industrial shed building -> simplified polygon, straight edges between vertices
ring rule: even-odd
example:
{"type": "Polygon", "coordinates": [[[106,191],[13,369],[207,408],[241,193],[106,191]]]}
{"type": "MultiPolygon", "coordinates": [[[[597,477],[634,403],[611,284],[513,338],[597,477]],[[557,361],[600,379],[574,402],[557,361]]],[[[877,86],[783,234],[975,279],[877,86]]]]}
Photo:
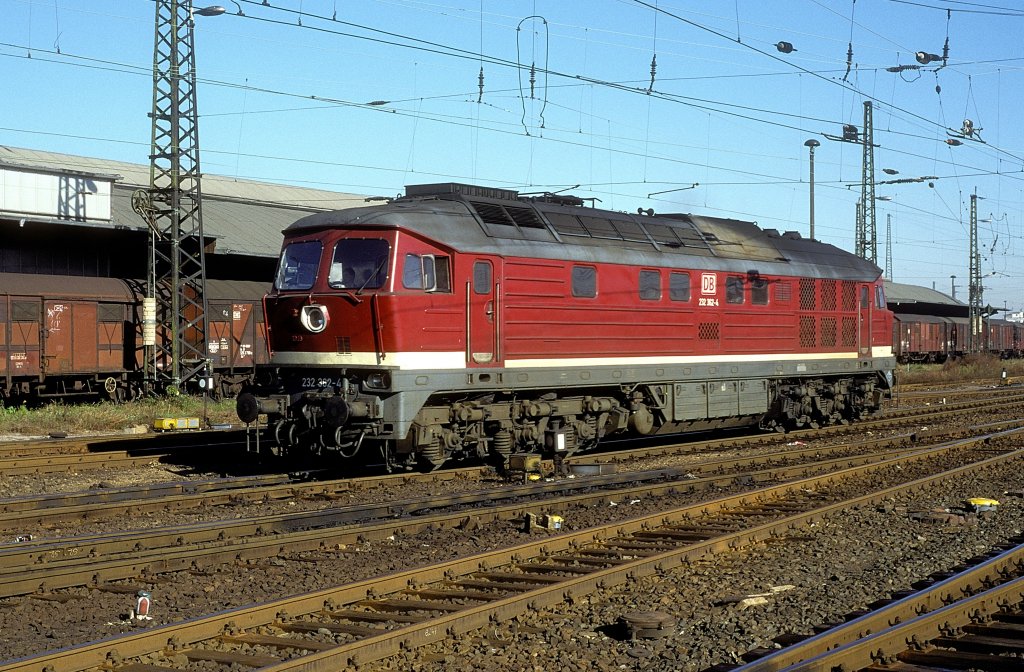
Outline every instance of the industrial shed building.
{"type": "Polygon", "coordinates": [[[967,317],[969,310],[968,305],[946,294],[933,289],[912,285],[892,282],[887,280],[884,286],[888,308],[895,313],[902,314],[929,315],[945,317],[967,317]]]}
{"type": "MultiPolygon", "coordinates": [[[[132,193],[149,187],[150,166],[28,149],[0,146],[0,272],[106,277],[145,278],[149,231],[143,219],[132,209],[132,193]]],[[[203,174],[203,224],[206,241],[207,276],[212,279],[255,280],[271,279],[282,239],[281,231],[299,218],[312,213],[364,205],[364,196],[203,174]]]]}

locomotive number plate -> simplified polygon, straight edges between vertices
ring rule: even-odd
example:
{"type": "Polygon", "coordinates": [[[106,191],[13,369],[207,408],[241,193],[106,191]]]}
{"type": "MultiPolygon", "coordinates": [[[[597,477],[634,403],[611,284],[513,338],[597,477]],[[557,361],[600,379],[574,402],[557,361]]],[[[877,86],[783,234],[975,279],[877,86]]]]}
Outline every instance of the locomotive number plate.
{"type": "Polygon", "coordinates": [[[712,298],[700,297],[698,304],[700,306],[718,306],[719,302],[718,298],[712,298]]]}
{"type": "Polygon", "coordinates": [[[341,386],[341,379],[325,377],[303,377],[300,382],[300,386],[304,388],[320,388],[341,386]]]}

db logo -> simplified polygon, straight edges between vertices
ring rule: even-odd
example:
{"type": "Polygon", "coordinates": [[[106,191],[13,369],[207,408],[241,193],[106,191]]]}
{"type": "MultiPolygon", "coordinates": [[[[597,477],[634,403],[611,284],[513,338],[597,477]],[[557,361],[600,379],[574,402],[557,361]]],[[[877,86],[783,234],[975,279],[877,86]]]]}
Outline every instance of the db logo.
{"type": "Polygon", "coordinates": [[[712,273],[703,273],[701,276],[701,293],[704,295],[714,295],[717,293],[716,274],[712,273]]]}

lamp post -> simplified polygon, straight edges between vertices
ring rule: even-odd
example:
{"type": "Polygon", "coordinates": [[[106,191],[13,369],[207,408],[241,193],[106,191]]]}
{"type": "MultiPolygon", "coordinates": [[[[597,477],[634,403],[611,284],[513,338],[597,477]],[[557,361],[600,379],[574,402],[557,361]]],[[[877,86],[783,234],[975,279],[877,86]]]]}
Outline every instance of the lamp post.
{"type": "Polygon", "coordinates": [[[812,241],[815,237],[815,218],[814,195],[814,156],[815,148],[820,146],[820,142],[814,139],[809,139],[805,141],[804,145],[809,148],[809,236],[812,241]]]}

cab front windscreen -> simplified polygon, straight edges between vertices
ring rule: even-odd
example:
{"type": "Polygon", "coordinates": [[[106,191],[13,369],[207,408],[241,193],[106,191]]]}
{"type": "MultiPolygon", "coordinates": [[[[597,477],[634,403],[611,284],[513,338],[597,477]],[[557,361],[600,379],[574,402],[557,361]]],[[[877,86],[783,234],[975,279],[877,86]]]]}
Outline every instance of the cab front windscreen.
{"type": "Polygon", "coordinates": [[[323,248],[322,242],[314,240],[292,243],[285,247],[280,258],[274,285],[277,290],[307,290],[312,288],[316,280],[323,248]]]}
{"type": "Polygon", "coordinates": [[[328,286],[335,289],[349,289],[359,291],[369,289],[378,289],[385,284],[388,271],[389,245],[387,241],[377,238],[344,238],[335,243],[328,279],[328,286]]]}

